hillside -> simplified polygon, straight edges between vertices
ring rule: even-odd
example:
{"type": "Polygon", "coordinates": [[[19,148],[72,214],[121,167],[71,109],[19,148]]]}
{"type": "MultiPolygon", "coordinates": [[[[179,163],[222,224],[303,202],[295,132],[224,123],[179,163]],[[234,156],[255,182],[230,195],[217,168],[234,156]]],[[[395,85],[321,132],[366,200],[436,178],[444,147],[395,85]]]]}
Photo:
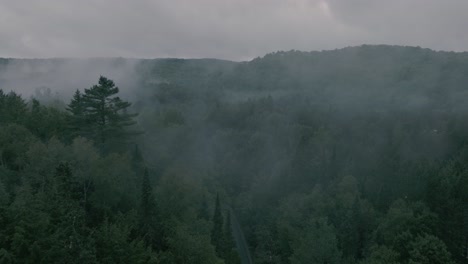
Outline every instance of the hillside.
{"type": "MultiPolygon", "coordinates": [[[[276,52],[246,62],[237,62],[209,59],[80,59],[0,60],[0,87],[3,91],[0,103],[0,164],[0,209],[8,213],[2,220],[8,228],[0,233],[0,255],[21,261],[28,256],[39,258],[42,249],[53,260],[57,245],[44,238],[56,237],[57,241],[70,242],[59,233],[49,233],[55,226],[68,235],[72,232],[66,206],[57,196],[73,202],[73,209],[80,214],[79,242],[86,246],[87,258],[103,264],[119,252],[129,261],[134,257],[167,263],[239,263],[229,226],[225,226],[230,212],[234,213],[235,235],[237,242],[242,228],[254,263],[467,263],[468,219],[468,53],[440,52],[414,47],[365,45],[321,52],[276,52]],[[134,130],[144,132],[121,139],[125,131],[115,128],[95,131],[95,126],[84,122],[84,131],[78,130],[79,112],[65,110],[77,97],[71,98],[76,89],[90,88],[102,74],[120,86],[120,97],[131,102],[130,112],[139,112],[134,130]],[[65,161],[79,184],[90,184],[92,192],[85,204],[58,191],[51,197],[43,188],[55,190],[66,172],[59,170],[65,161]],[[153,225],[142,228],[142,197],[146,197],[146,206],[155,212],[153,225]],[[40,219],[38,231],[27,235],[12,223],[22,220],[24,230],[33,230],[36,226],[34,219],[40,219]],[[51,198],[62,209],[57,217],[46,204],[51,198]],[[23,100],[6,92],[11,89],[23,94],[23,100]],[[33,96],[43,103],[28,99],[33,96]]],[[[56,249],[58,256],[77,256],[77,252],[56,249]]]]}

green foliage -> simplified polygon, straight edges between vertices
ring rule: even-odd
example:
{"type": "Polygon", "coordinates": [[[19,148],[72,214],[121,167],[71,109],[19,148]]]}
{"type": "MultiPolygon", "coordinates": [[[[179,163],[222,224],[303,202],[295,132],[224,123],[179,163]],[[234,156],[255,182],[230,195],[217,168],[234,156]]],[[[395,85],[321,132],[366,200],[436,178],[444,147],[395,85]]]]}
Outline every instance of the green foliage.
{"type": "Polygon", "coordinates": [[[100,227],[96,235],[96,242],[97,260],[101,263],[109,263],[107,264],[116,263],[157,263],[157,256],[151,249],[146,247],[144,241],[138,239],[131,241],[128,240],[131,235],[131,228],[125,220],[120,217],[115,223],[111,223],[106,219],[100,227]]]}
{"type": "Polygon", "coordinates": [[[211,245],[209,236],[198,233],[195,227],[180,223],[174,222],[172,224],[173,234],[168,238],[169,252],[172,252],[171,262],[165,262],[168,263],[197,263],[202,264],[206,263],[215,264],[220,264],[224,262],[217,257],[214,247],[211,245]]]}
{"type": "Polygon", "coordinates": [[[139,231],[141,236],[147,245],[157,250],[160,250],[166,247],[164,239],[164,233],[162,229],[161,222],[158,212],[158,210],[149,176],[148,170],[146,169],[144,170],[140,199],[139,216],[139,231]]]}
{"type": "Polygon", "coordinates": [[[409,244],[419,236],[425,233],[434,233],[437,222],[437,216],[433,213],[422,203],[408,203],[402,200],[397,200],[389,209],[385,218],[381,220],[380,224],[376,230],[376,241],[381,244],[388,246],[399,253],[402,261],[407,259],[409,255],[409,244]]]}
{"type": "Polygon", "coordinates": [[[113,81],[102,76],[99,79],[98,84],[84,90],[84,95],[76,91],[67,109],[71,114],[69,122],[72,135],[78,135],[90,138],[102,148],[110,147],[110,144],[116,144],[126,140],[131,133],[125,128],[137,123],[132,119],[138,115],[128,113],[128,109],[132,104],[118,97],[119,88],[115,85],[113,81]]]}
{"type": "Polygon", "coordinates": [[[338,248],[338,243],[334,228],[328,224],[326,219],[312,219],[306,227],[301,237],[298,237],[295,248],[296,248],[290,259],[292,264],[307,263],[317,263],[324,264],[328,263],[332,264],[341,262],[341,253],[338,248]]]}
{"type": "MultiPolygon", "coordinates": [[[[441,230],[441,236],[449,249],[455,257],[458,252],[466,252],[466,234],[468,231],[468,207],[466,202],[468,198],[468,169],[465,164],[467,159],[466,149],[465,149],[451,160],[441,169],[440,173],[433,175],[430,180],[427,192],[427,199],[431,207],[438,214],[440,219],[444,226],[441,230]]],[[[461,256],[466,256],[468,252],[461,256]]]]}
{"type": "Polygon", "coordinates": [[[79,136],[85,136],[88,131],[86,131],[87,123],[88,121],[85,115],[86,105],[85,107],[85,102],[81,93],[78,89],[76,91],[67,108],[67,110],[70,114],[68,121],[68,127],[71,132],[72,137],[79,136]]]}
{"type": "Polygon", "coordinates": [[[307,53],[295,51],[274,53],[243,63],[211,60],[136,60],[134,94],[137,101],[133,105],[119,98],[119,90],[111,80],[101,76],[97,85],[75,93],[65,113],[56,102],[53,107],[38,100],[25,101],[19,94],[0,92],[0,263],[230,263],[249,262],[249,250],[255,263],[466,263],[468,219],[468,174],[466,84],[467,54],[438,52],[412,47],[362,46],[333,51],[307,53]],[[137,121],[147,132],[129,147],[135,116],[133,111],[142,113],[137,121]],[[208,202],[219,192],[224,202],[212,203],[208,202]]]}
{"type": "MultiPolygon", "coordinates": [[[[5,263],[157,263],[158,255],[144,243],[144,238],[135,233],[138,221],[131,217],[119,217],[121,211],[131,212],[129,208],[135,208],[137,192],[134,185],[135,175],[132,168],[131,160],[126,154],[118,153],[100,154],[90,142],[77,136],[69,146],[60,141],[68,137],[65,128],[65,113],[57,109],[43,106],[33,98],[30,111],[20,97],[13,94],[5,95],[1,92],[0,107],[15,106],[14,111],[23,111],[24,117],[12,119],[4,118],[0,127],[0,223],[2,227],[0,234],[0,262],[5,263]],[[12,104],[7,100],[12,100],[18,104],[12,104]]],[[[0,114],[12,117],[5,108],[0,114]]]]}
{"type": "Polygon", "coordinates": [[[198,213],[198,217],[205,220],[210,220],[210,214],[209,209],[208,202],[205,195],[203,195],[202,202],[198,213]]]}
{"type": "Polygon", "coordinates": [[[432,235],[423,234],[416,239],[410,245],[411,249],[409,253],[410,255],[410,259],[408,263],[411,264],[448,264],[453,263],[450,254],[447,249],[444,243],[438,238],[432,235]]]}
{"type": "Polygon", "coordinates": [[[220,203],[219,194],[217,194],[215,203],[215,207],[212,222],[213,222],[213,226],[211,234],[211,243],[215,246],[216,252],[220,257],[223,256],[223,248],[225,240],[224,232],[223,227],[223,217],[221,211],[221,207],[220,203]]]}
{"type": "Polygon", "coordinates": [[[0,177],[0,208],[8,204],[10,199],[9,194],[6,189],[2,178],[4,177],[0,177]]]}
{"type": "Polygon", "coordinates": [[[0,250],[0,263],[3,264],[12,264],[13,262],[13,258],[10,253],[3,248],[1,249],[0,250]]]}
{"type": "Polygon", "coordinates": [[[235,244],[234,239],[232,234],[232,230],[231,215],[229,209],[226,214],[226,221],[224,229],[224,233],[225,239],[224,243],[223,243],[226,249],[226,252],[230,252],[233,247],[234,249],[235,244]]]}
{"type": "Polygon", "coordinates": [[[399,261],[400,257],[399,254],[395,251],[386,247],[387,246],[378,246],[380,247],[375,247],[371,249],[371,255],[363,261],[359,263],[366,264],[396,264],[400,263],[399,261]]]}
{"type": "Polygon", "coordinates": [[[0,127],[0,158],[2,166],[15,171],[19,170],[26,165],[26,153],[31,144],[32,144],[38,140],[31,134],[31,132],[21,125],[13,124],[8,125],[0,127]]]}
{"type": "Polygon", "coordinates": [[[61,111],[55,108],[41,105],[39,101],[32,99],[31,104],[31,112],[27,121],[26,126],[33,134],[37,136],[44,141],[48,140],[53,137],[64,137],[66,129],[66,115],[61,111]]]}
{"type": "Polygon", "coordinates": [[[27,105],[23,98],[19,95],[13,92],[5,94],[3,90],[0,89],[0,124],[5,124],[12,123],[23,124],[27,118],[28,112],[27,105]]]}
{"type": "Polygon", "coordinates": [[[223,233],[224,237],[224,240],[222,244],[223,250],[223,257],[225,261],[226,264],[240,264],[241,262],[240,258],[236,249],[235,242],[233,235],[233,230],[231,220],[231,214],[229,210],[227,210],[226,216],[226,220],[224,229],[223,233]]]}

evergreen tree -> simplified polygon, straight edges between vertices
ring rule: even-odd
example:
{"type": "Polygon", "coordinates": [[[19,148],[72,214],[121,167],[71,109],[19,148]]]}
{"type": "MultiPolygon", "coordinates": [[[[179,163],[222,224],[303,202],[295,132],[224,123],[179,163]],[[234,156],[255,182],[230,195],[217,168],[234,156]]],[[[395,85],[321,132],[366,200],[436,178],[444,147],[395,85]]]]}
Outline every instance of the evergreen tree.
{"type": "Polygon", "coordinates": [[[134,166],[136,166],[141,165],[141,164],[143,161],[143,157],[139,148],[137,144],[135,144],[135,146],[132,157],[132,162],[134,166]]]}
{"type": "Polygon", "coordinates": [[[240,257],[238,253],[235,248],[235,241],[232,232],[232,230],[231,215],[229,210],[227,210],[226,223],[225,222],[224,237],[224,241],[223,245],[224,249],[224,259],[227,264],[236,264],[240,263],[240,257]]]}
{"type": "Polygon", "coordinates": [[[80,184],[73,176],[70,167],[69,163],[60,163],[56,169],[55,175],[57,182],[58,191],[61,196],[68,199],[72,199],[78,201],[82,199],[82,192],[80,184]]]}
{"type": "Polygon", "coordinates": [[[41,115],[42,111],[42,107],[39,101],[35,99],[31,99],[33,100],[30,103],[31,107],[30,112],[30,120],[28,120],[28,128],[34,133],[32,134],[38,135],[41,139],[45,139],[43,134],[41,133],[41,129],[44,124],[43,115],[41,115]]]}
{"type": "Polygon", "coordinates": [[[219,198],[219,194],[217,194],[216,199],[215,209],[213,217],[213,226],[211,236],[211,241],[214,246],[219,257],[223,257],[223,241],[224,243],[223,217],[221,211],[220,201],[219,198]]]}
{"type": "Polygon", "coordinates": [[[154,213],[154,199],[151,184],[149,178],[149,174],[147,169],[145,169],[142,182],[141,200],[140,209],[140,213],[142,222],[145,224],[149,222],[154,213]]]}
{"type": "MultiPolygon", "coordinates": [[[[108,79],[105,77],[101,76],[97,85],[95,85],[85,91],[81,98],[83,102],[85,116],[87,121],[89,122],[88,128],[91,133],[90,137],[96,141],[94,142],[101,144],[101,146],[111,139],[124,140],[130,133],[125,128],[135,124],[134,117],[138,114],[129,114],[128,109],[131,105],[131,103],[124,101],[117,96],[119,89],[112,80],[108,79]]],[[[78,104],[78,101],[74,100],[73,104],[78,104]]],[[[79,110],[77,107],[75,110],[79,110]]]]}
{"type": "Polygon", "coordinates": [[[137,144],[135,144],[135,147],[131,155],[131,164],[132,168],[135,173],[137,179],[142,179],[141,175],[145,173],[143,172],[146,170],[143,157],[139,148],[137,144]]]}
{"type": "Polygon", "coordinates": [[[143,230],[147,230],[150,228],[152,220],[153,220],[154,212],[154,198],[153,196],[151,184],[149,178],[148,170],[146,168],[143,176],[141,193],[140,214],[140,225],[143,230]]]}
{"type": "Polygon", "coordinates": [[[80,91],[77,89],[70,103],[67,107],[67,111],[69,111],[71,115],[70,115],[68,124],[71,131],[73,137],[76,136],[85,136],[86,129],[85,128],[86,122],[85,111],[85,107],[83,97],[80,91]]]}
{"type": "Polygon", "coordinates": [[[205,220],[209,221],[209,217],[210,219],[208,204],[205,195],[203,195],[202,199],[202,203],[199,209],[198,213],[198,217],[205,220]]]}
{"type": "Polygon", "coordinates": [[[227,211],[226,222],[224,231],[225,241],[226,252],[229,253],[235,246],[234,238],[232,234],[231,219],[230,211],[228,209],[227,211]]]}
{"type": "Polygon", "coordinates": [[[143,175],[141,194],[140,213],[139,221],[140,223],[140,234],[147,245],[155,249],[159,250],[165,247],[164,239],[164,235],[161,228],[159,221],[158,214],[152,187],[150,182],[148,170],[146,168],[143,175]]]}
{"type": "Polygon", "coordinates": [[[25,101],[21,97],[21,96],[13,92],[6,94],[0,88],[0,124],[5,123],[13,123],[24,124],[25,119],[27,116],[27,105],[25,101]]]}
{"type": "Polygon", "coordinates": [[[64,133],[63,133],[66,129],[66,114],[56,108],[43,105],[36,99],[32,99],[30,103],[30,113],[26,115],[25,125],[34,135],[38,136],[41,140],[46,141],[53,137],[62,138],[64,133]]]}

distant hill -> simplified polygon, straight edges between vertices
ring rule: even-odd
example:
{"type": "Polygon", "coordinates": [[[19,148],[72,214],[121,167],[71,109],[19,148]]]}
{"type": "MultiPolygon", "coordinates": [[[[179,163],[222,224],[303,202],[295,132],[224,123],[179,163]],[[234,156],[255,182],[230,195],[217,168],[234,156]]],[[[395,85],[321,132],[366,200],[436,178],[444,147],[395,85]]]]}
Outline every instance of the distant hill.
{"type": "Polygon", "coordinates": [[[350,47],[336,50],[307,52],[293,51],[271,53],[247,62],[235,62],[212,59],[146,59],[142,60],[118,58],[100,59],[0,59],[0,87],[6,90],[15,90],[28,95],[34,93],[35,88],[50,87],[52,91],[68,96],[76,89],[90,86],[98,75],[105,75],[114,79],[124,92],[134,93],[137,87],[151,87],[162,83],[180,86],[185,89],[199,91],[212,90],[225,91],[234,98],[245,98],[261,95],[281,96],[299,93],[309,98],[312,102],[335,107],[355,107],[377,109],[396,107],[403,109],[424,108],[437,108],[463,110],[467,109],[465,102],[468,97],[468,53],[439,52],[424,48],[381,45],[365,45],[357,47],[350,47]]]}

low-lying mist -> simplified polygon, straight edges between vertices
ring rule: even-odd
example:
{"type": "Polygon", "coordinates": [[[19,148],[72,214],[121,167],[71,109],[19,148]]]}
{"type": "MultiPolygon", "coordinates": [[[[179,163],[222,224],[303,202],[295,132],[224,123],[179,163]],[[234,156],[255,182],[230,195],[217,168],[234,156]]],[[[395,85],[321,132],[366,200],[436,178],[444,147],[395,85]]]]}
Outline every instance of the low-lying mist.
{"type": "Polygon", "coordinates": [[[46,92],[67,102],[76,89],[82,90],[90,87],[96,83],[100,75],[113,79],[119,86],[122,92],[125,96],[129,96],[133,93],[129,89],[134,89],[137,80],[135,69],[138,61],[133,59],[111,58],[94,58],[92,59],[4,59],[0,61],[0,87],[5,91],[14,91],[22,95],[27,98],[36,95],[44,95],[46,92]]]}
{"type": "Polygon", "coordinates": [[[30,108],[42,109],[48,126],[41,126],[35,115],[25,121],[18,118],[26,128],[12,126],[0,127],[0,146],[8,146],[9,160],[0,160],[7,165],[0,168],[11,175],[22,175],[22,166],[30,170],[32,189],[45,185],[44,175],[53,175],[45,166],[37,168],[30,164],[41,164],[33,153],[53,153],[45,162],[55,169],[53,160],[67,159],[79,175],[90,175],[95,178],[82,180],[84,185],[97,190],[92,202],[84,207],[91,226],[107,236],[108,230],[126,230],[122,244],[136,238],[134,245],[150,245],[159,258],[174,261],[169,263],[190,263],[194,255],[199,263],[240,263],[232,249],[241,249],[242,263],[250,263],[249,250],[255,263],[311,263],[318,259],[320,263],[433,263],[418,258],[437,252],[440,263],[465,262],[467,234],[468,152],[468,53],[439,52],[415,47],[366,45],[322,52],[276,52],[243,63],[211,59],[190,60],[182,59],[53,59],[27,60],[5,59],[0,61],[0,89],[20,93],[25,98],[35,97],[46,103],[52,98],[69,105],[73,92],[95,85],[101,75],[113,80],[122,92],[117,95],[133,104],[129,110],[139,113],[135,120],[141,133],[124,142],[127,147],[108,154],[84,132],[80,138],[69,132],[68,120],[81,121],[73,113],[41,108],[34,101],[17,107],[27,115],[30,108]],[[147,237],[147,229],[132,228],[142,221],[142,210],[136,202],[142,197],[154,198],[152,207],[156,212],[151,241],[140,244],[138,239],[147,237]],[[25,136],[33,147],[10,147],[10,130],[25,136]],[[232,226],[220,231],[230,214],[234,213],[236,245],[228,241],[232,226]],[[142,195],[135,185],[143,183],[142,195]],[[51,117],[58,117],[59,128],[51,117]],[[33,137],[38,137],[42,142],[36,143],[33,137]]]}

